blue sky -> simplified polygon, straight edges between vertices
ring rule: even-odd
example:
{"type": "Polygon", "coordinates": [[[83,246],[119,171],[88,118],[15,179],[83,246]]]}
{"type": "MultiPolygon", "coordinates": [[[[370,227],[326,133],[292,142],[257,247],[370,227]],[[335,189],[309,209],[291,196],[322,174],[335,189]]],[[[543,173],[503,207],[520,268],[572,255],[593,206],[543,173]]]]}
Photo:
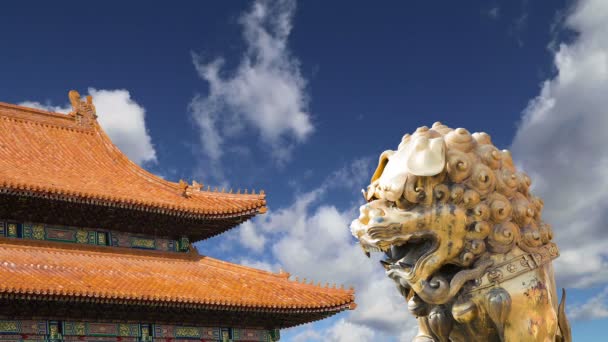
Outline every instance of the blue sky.
{"type": "Polygon", "coordinates": [[[227,233],[199,244],[200,253],[275,271],[282,267],[296,276],[356,286],[359,309],[318,323],[284,331],[284,341],[349,340],[349,332],[361,340],[406,340],[412,330],[412,319],[377,264],[363,258],[347,227],[361,201],[359,190],[366,185],[380,152],[395,148],[403,134],[436,121],[490,134],[498,148],[511,148],[519,165],[532,175],[536,191],[546,200],[545,219],[554,225],[563,260],[556,264],[560,285],[568,287],[575,341],[596,341],[602,325],[608,322],[606,251],[608,247],[606,220],[608,177],[602,170],[608,165],[605,131],[608,127],[607,100],[603,95],[608,89],[608,7],[600,1],[467,1],[393,2],[374,7],[364,2],[282,2],[185,2],[170,6],[128,2],[81,3],[22,2],[3,5],[0,23],[0,101],[33,105],[61,111],[67,106],[67,92],[71,89],[93,94],[102,124],[122,150],[147,169],[170,180],[195,179],[207,185],[266,190],[270,213],[227,233]]]}

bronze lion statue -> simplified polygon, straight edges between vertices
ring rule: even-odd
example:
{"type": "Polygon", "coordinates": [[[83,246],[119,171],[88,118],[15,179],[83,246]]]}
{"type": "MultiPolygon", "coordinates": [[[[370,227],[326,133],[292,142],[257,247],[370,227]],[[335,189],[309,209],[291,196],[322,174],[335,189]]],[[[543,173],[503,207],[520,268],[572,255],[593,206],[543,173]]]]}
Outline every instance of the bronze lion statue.
{"type": "Polygon", "coordinates": [[[393,280],[406,300],[409,309],[417,318],[420,327],[415,341],[571,341],[571,332],[565,313],[565,291],[559,305],[552,262],[559,254],[557,246],[551,241],[553,237],[551,226],[540,219],[544,202],[529,191],[531,180],[525,173],[517,170],[508,151],[496,149],[487,133],[470,133],[464,128],[452,129],[438,122],[431,127],[419,127],[414,134],[405,134],[396,151],[383,151],[370,185],[363,192],[367,204],[360,207],[360,217],[352,222],[351,230],[366,253],[380,251],[386,253],[386,260],[381,261],[389,278],[393,280]]]}

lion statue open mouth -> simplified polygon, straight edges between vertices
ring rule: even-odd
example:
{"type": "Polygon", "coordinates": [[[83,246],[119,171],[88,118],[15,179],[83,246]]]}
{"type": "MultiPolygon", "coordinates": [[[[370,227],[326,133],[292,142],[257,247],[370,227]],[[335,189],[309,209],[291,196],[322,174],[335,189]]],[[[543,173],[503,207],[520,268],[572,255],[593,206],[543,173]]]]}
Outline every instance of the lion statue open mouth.
{"type": "Polygon", "coordinates": [[[509,152],[497,150],[486,133],[470,134],[465,128],[452,129],[440,123],[435,123],[432,128],[420,127],[411,135],[405,135],[396,151],[389,150],[381,154],[379,164],[364,195],[367,204],[360,207],[360,217],[352,222],[351,230],[366,253],[380,251],[387,255],[382,263],[389,278],[395,281],[400,292],[407,300],[410,311],[418,318],[419,332],[414,341],[571,341],[570,327],[565,314],[563,297],[559,306],[551,261],[559,255],[557,247],[552,241],[552,228],[541,220],[543,201],[529,192],[531,181],[525,173],[516,170],[509,152]]]}

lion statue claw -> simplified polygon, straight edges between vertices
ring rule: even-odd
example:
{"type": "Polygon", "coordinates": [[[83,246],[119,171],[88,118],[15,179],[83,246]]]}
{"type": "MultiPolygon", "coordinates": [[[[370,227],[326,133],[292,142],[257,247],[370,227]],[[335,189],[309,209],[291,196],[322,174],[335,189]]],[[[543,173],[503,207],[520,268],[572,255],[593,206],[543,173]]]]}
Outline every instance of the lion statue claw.
{"type": "Polygon", "coordinates": [[[464,128],[453,129],[436,122],[431,128],[421,126],[411,135],[405,134],[396,151],[386,151],[381,154],[379,164],[364,195],[366,202],[360,209],[360,216],[351,223],[351,230],[366,253],[380,251],[386,253],[386,259],[381,261],[388,277],[395,282],[400,293],[404,296],[410,311],[418,320],[419,332],[413,341],[572,341],[570,327],[565,314],[565,290],[559,305],[551,261],[559,256],[558,247],[553,243],[551,226],[541,220],[543,201],[530,193],[530,178],[515,168],[509,152],[497,150],[486,133],[470,133],[464,128]]]}

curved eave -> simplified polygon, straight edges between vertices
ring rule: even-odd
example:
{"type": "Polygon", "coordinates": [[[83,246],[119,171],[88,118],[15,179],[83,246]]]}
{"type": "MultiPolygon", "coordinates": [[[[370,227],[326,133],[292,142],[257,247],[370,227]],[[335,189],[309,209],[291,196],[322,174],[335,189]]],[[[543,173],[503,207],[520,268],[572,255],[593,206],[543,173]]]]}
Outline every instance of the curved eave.
{"type": "Polygon", "coordinates": [[[106,198],[103,196],[87,195],[80,192],[73,192],[66,190],[35,187],[25,184],[15,184],[4,181],[0,181],[0,193],[10,194],[14,195],[78,203],[89,205],[135,210],[185,218],[206,220],[212,219],[235,218],[245,216],[265,213],[267,211],[265,198],[260,198],[258,203],[239,210],[230,211],[226,210],[199,210],[180,207],[163,207],[149,203],[145,203],[136,199],[106,198]]]}
{"type": "Polygon", "coordinates": [[[51,301],[64,302],[68,301],[86,303],[96,303],[126,305],[138,305],[156,307],[166,307],[180,309],[187,309],[221,311],[255,312],[266,313],[292,314],[313,313],[320,313],[335,314],[339,312],[356,308],[354,298],[341,304],[315,307],[284,307],[264,306],[248,305],[225,303],[208,303],[182,302],[174,300],[162,300],[126,298],[108,298],[99,293],[77,294],[68,295],[62,294],[46,293],[46,291],[39,291],[31,289],[5,289],[0,284],[0,298],[13,299],[20,299],[38,301],[51,301]]]}

